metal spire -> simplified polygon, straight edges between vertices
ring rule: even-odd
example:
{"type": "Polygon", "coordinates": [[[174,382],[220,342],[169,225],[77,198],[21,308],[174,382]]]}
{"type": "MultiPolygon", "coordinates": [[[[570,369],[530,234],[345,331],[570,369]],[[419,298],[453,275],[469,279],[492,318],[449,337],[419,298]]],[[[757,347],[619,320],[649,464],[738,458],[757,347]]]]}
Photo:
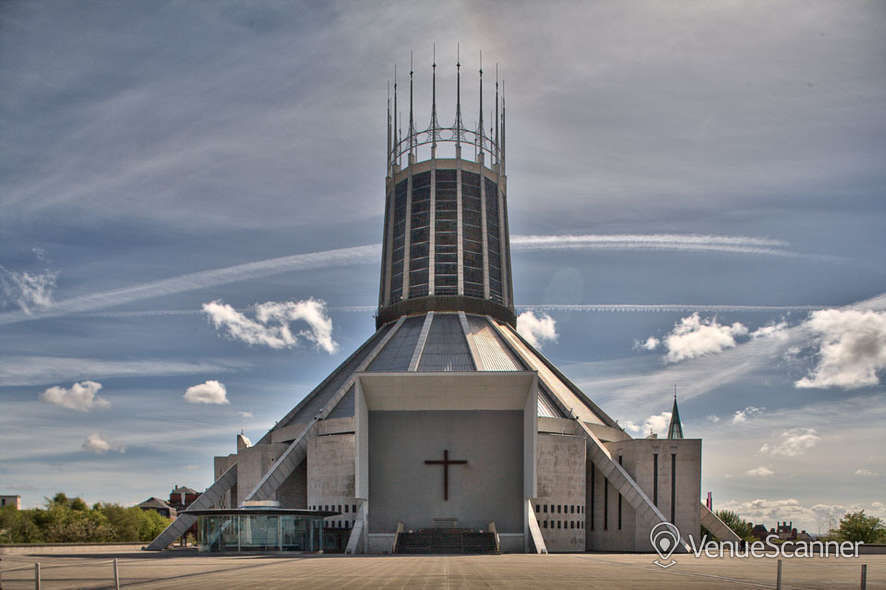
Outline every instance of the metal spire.
{"type": "Polygon", "coordinates": [[[506,151],[505,147],[506,143],[506,113],[505,90],[504,80],[502,79],[501,85],[502,87],[501,106],[502,110],[501,115],[501,144],[500,148],[501,156],[501,164],[502,172],[504,175],[506,162],[506,151]]]}
{"type": "Polygon", "coordinates": [[[398,166],[400,165],[400,158],[399,154],[400,150],[400,127],[399,122],[398,99],[397,67],[395,62],[394,67],[394,152],[393,156],[395,159],[398,166]]]}
{"type": "Polygon", "coordinates": [[[413,77],[414,73],[413,64],[413,53],[411,49],[410,54],[410,102],[409,125],[409,164],[411,165],[415,157],[414,150],[414,128],[413,105],[413,77]]]}
{"type": "Polygon", "coordinates": [[[457,101],[456,118],[456,138],[458,157],[460,157],[460,148],[462,119],[461,115],[460,98],[460,42],[457,45],[457,101]]]}
{"type": "Polygon", "coordinates": [[[392,131],[391,124],[392,126],[391,109],[391,92],[390,79],[387,84],[387,141],[386,164],[387,176],[391,176],[392,156],[391,152],[392,148],[391,144],[392,140],[392,131]]]}
{"type": "Polygon", "coordinates": [[[479,144],[479,161],[482,165],[484,158],[484,154],[483,149],[484,145],[483,136],[484,131],[483,116],[483,78],[482,55],[482,49],[480,52],[480,62],[479,75],[480,89],[479,93],[480,101],[479,124],[478,126],[479,144]]]}
{"type": "Polygon", "coordinates": [[[499,64],[496,64],[495,102],[495,142],[496,146],[495,155],[496,153],[495,161],[496,165],[500,164],[501,155],[499,149],[499,96],[499,64]]]}
{"type": "Polygon", "coordinates": [[[674,398],[671,416],[669,425],[667,439],[683,439],[682,423],[679,414],[677,403],[677,398],[676,385],[674,385],[674,398]]]}
{"type": "Polygon", "coordinates": [[[436,158],[437,136],[437,129],[436,98],[436,45],[434,41],[433,50],[432,73],[432,107],[431,130],[432,143],[431,154],[432,158],[436,158]]]}

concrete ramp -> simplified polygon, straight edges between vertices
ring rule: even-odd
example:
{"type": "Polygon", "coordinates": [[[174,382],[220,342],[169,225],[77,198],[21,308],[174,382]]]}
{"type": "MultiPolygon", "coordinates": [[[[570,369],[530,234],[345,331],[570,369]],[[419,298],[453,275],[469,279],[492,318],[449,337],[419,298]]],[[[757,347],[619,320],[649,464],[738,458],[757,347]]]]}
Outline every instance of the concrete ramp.
{"type": "Polygon", "coordinates": [[[245,501],[256,500],[275,500],[277,490],[284,482],[306,458],[309,433],[319,420],[316,416],[305,428],[301,434],[296,438],[276,461],[251,492],[245,497],[245,501]]]}
{"type": "Polygon", "coordinates": [[[540,528],[537,519],[531,499],[527,500],[528,526],[532,542],[536,553],[541,554],[546,554],[548,553],[544,539],[540,528]]]}
{"type": "Polygon", "coordinates": [[[357,516],[354,522],[345,551],[345,554],[352,555],[357,554],[360,550],[360,543],[364,536],[364,516],[365,506],[362,502],[359,507],[357,516]]]}
{"type": "Polygon", "coordinates": [[[209,509],[219,503],[223,496],[237,481],[237,466],[233,465],[224,473],[202,494],[163,531],[147,546],[145,550],[159,551],[164,549],[178,538],[185,534],[190,527],[196,522],[197,517],[188,513],[189,510],[209,509]]]}
{"type": "Polygon", "coordinates": [[[742,539],[718,517],[703,504],[700,504],[700,516],[701,524],[721,541],[727,541],[738,542],[742,539]]]}

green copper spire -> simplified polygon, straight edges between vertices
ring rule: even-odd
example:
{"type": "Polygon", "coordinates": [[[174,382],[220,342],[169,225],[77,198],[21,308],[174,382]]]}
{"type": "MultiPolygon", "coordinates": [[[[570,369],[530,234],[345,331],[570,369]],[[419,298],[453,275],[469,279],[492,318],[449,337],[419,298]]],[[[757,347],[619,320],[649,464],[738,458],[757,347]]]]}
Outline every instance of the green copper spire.
{"type": "Polygon", "coordinates": [[[677,405],[676,386],[675,387],[674,400],[667,438],[670,439],[683,439],[683,435],[682,426],[677,405]]]}

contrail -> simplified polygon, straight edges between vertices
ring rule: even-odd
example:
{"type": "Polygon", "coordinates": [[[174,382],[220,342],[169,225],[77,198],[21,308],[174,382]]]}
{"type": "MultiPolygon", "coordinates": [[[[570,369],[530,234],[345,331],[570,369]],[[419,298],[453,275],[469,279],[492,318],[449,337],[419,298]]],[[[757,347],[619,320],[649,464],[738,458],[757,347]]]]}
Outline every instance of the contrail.
{"type": "Polygon", "coordinates": [[[521,310],[544,311],[572,311],[595,312],[766,312],[789,311],[811,311],[830,307],[823,305],[745,305],[711,304],[518,304],[514,306],[521,310]]]}
{"type": "MultiPolygon", "coordinates": [[[[295,271],[376,262],[382,253],[380,243],[292,255],[187,274],[119,289],[86,295],[56,302],[44,311],[29,313],[22,311],[0,313],[0,325],[104,309],[136,301],[295,271]]],[[[648,249],[690,251],[713,251],[780,256],[805,256],[782,249],[788,245],[785,241],[742,236],[722,236],[687,234],[584,234],[580,235],[515,235],[511,240],[514,250],[551,250],[564,248],[609,249],[648,249]]]]}
{"type": "Polygon", "coordinates": [[[285,272],[354,264],[378,260],[381,250],[379,243],[275,258],[210,270],[202,271],[119,289],[59,301],[48,310],[40,313],[8,312],[0,315],[0,325],[106,308],[135,301],[189,291],[246,280],[260,278],[285,272]]]}

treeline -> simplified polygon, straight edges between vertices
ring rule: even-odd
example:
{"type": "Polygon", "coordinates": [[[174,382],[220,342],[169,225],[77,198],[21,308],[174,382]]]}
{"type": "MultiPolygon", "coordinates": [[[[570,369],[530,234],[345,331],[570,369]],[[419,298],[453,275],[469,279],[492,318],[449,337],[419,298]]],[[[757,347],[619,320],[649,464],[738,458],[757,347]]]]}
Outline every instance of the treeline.
{"type": "MultiPolygon", "coordinates": [[[[874,543],[886,543],[886,526],[880,517],[868,516],[862,511],[846,513],[841,519],[838,527],[830,530],[827,534],[817,536],[818,540],[861,542],[869,544],[874,543]]],[[[720,510],[715,513],[722,521],[744,540],[752,542],[755,538],[752,533],[754,524],[745,520],[735,512],[727,510],[720,510]]]]}
{"type": "Polygon", "coordinates": [[[13,507],[0,508],[0,543],[66,543],[89,542],[127,542],[150,541],[169,525],[171,520],[152,510],[144,511],[136,507],[127,508],[116,504],[97,503],[90,507],[79,497],[70,499],[63,493],[58,493],[52,499],[46,498],[46,508],[18,510],[13,507]]]}

